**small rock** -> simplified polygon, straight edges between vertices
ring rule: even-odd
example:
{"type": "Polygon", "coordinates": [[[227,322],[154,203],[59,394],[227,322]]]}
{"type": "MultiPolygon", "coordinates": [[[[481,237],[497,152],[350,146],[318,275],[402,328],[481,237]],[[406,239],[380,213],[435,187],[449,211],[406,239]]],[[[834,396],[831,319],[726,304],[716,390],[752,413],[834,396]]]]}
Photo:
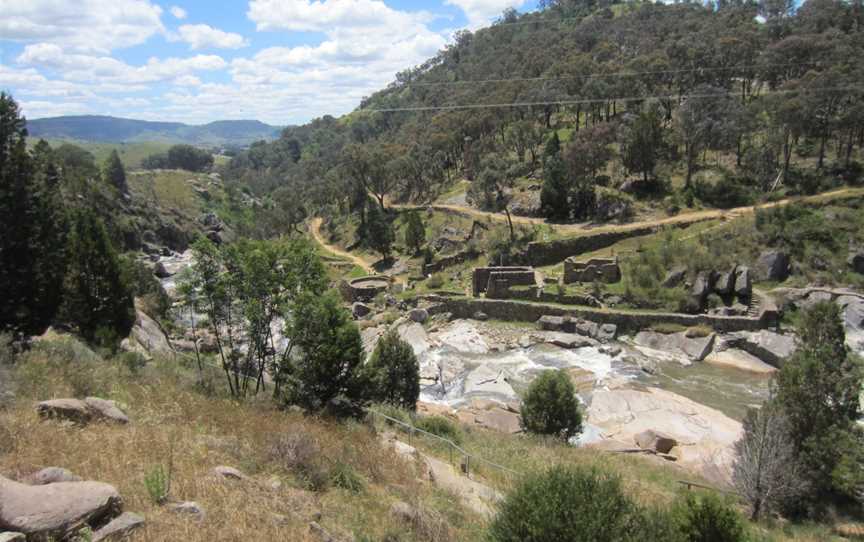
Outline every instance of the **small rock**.
{"type": "Polygon", "coordinates": [[[368,315],[372,312],[370,307],[364,304],[359,302],[355,302],[352,306],[352,313],[355,318],[362,318],[368,315]]]}
{"type": "Polygon", "coordinates": [[[311,521],[309,525],[310,534],[311,533],[315,536],[322,542],[337,542],[335,538],[326,531],[321,525],[314,521],[311,521]]]}
{"type": "Polygon", "coordinates": [[[217,466],[210,471],[212,475],[217,478],[239,481],[244,481],[249,478],[236,468],[225,466],[217,466]]]}
{"type": "Polygon", "coordinates": [[[392,504],[390,508],[390,515],[396,519],[409,524],[414,522],[417,516],[416,510],[410,505],[404,502],[399,501],[392,504]]]}
{"type": "Polygon", "coordinates": [[[473,318],[474,320],[481,321],[485,321],[489,318],[487,314],[481,311],[478,311],[474,313],[473,318]]]}
{"type": "Polygon", "coordinates": [[[600,325],[595,335],[597,339],[601,341],[606,342],[614,340],[617,334],[617,325],[608,323],[600,325]]]}
{"type": "Polygon", "coordinates": [[[65,469],[57,467],[48,467],[30,475],[21,480],[22,483],[33,486],[38,486],[61,482],[79,482],[83,480],[71,472],[65,469]]]}
{"type": "Polygon", "coordinates": [[[172,276],[170,272],[169,273],[162,262],[157,262],[154,266],[153,271],[154,275],[159,278],[162,279],[172,276]]]}
{"type": "Polygon", "coordinates": [[[144,517],[134,513],[126,512],[115,518],[93,534],[92,541],[96,542],[113,539],[117,540],[125,538],[134,530],[144,525],[145,519],[144,517]]]}
{"type": "Polygon", "coordinates": [[[95,397],[87,397],[84,401],[88,408],[100,419],[121,424],[129,424],[129,417],[121,410],[117,407],[115,402],[95,397]]]}
{"type": "Polygon", "coordinates": [[[187,501],[179,503],[169,504],[167,508],[171,511],[179,514],[183,514],[193,516],[200,520],[206,516],[205,510],[197,502],[191,501],[187,501]]]}
{"type": "Polygon", "coordinates": [[[617,357],[622,351],[622,347],[615,345],[604,345],[598,350],[602,353],[607,355],[611,357],[617,357]]]}
{"type": "Polygon", "coordinates": [[[23,533],[15,532],[0,532],[0,542],[26,542],[26,537],[23,533]]]}
{"type": "Polygon", "coordinates": [[[410,311],[409,318],[414,322],[422,324],[428,320],[429,315],[427,310],[423,308],[417,308],[410,311]]]}

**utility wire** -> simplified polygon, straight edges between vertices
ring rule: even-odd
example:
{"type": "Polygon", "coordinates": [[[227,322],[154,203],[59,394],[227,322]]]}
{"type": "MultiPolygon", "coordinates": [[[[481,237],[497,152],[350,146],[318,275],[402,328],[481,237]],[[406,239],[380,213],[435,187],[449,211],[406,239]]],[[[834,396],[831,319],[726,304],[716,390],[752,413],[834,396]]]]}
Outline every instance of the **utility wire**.
{"type": "MultiPolygon", "coordinates": [[[[393,108],[361,109],[361,111],[372,112],[411,112],[434,111],[461,110],[494,108],[529,107],[554,105],[563,106],[571,105],[602,104],[613,102],[637,102],[652,99],[708,99],[732,96],[740,96],[739,91],[731,92],[703,94],[681,94],[604,98],[569,100],[539,101],[484,104],[465,104],[434,106],[399,107],[393,108]]],[[[863,90],[859,85],[846,87],[827,87],[807,89],[770,90],[763,92],[759,95],[778,94],[791,94],[805,92],[835,92],[840,91],[863,90]]]]}

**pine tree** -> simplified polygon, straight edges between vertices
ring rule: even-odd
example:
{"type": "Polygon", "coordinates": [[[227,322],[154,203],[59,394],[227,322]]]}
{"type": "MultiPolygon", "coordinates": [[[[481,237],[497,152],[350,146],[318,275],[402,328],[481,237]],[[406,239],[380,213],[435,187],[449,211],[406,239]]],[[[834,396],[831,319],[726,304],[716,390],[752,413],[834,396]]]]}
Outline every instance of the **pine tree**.
{"type": "Polygon", "coordinates": [[[108,343],[127,335],[134,321],[134,308],[131,290],[124,281],[121,264],[102,221],[91,210],[77,210],[73,218],[68,240],[68,252],[66,276],[63,282],[64,297],[59,316],[64,322],[73,325],[86,340],[108,343]]]}
{"type": "Polygon", "coordinates": [[[367,235],[370,246],[380,253],[386,262],[389,258],[392,246],[395,239],[395,235],[391,224],[388,219],[385,212],[377,206],[371,205],[368,210],[367,225],[367,235]]]}
{"type": "Polygon", "coordinates": [[[364,368],[367,372],[375,400],[410,410],[415,410],[420,391],[419,376],[419,364],[411,346],[400,338],[397,333],[391,331],[380,339],[369,361],[364,368]]]}
{"type": "Polygon", "coordinates": [[[557,131],[553,131],[552,135],[547,141],[544,150],[544,157],[549,158],[554,156],[555,157],[559,156],[561,149],[561,145],[559,137],[557,131]]]}
{"type": "Polygon", "coordinates": [[[121,194],[128,194],[128,188],[125,169],[116,149],[111,152],[111,153],[105,164],[104,174],[106,181],[116,188],[121,194]]]}
{"type": "Polygon", "coordinates": [[[414,254],[417,254],[420,250],[425,242],[425,227],[419,213],[413,211],[408,214],[405,236],[405,242],[408,248],[412,250],[414,254]]]}
{"type": "Polygon", "coordinates": [[[325,412],[336,415],[359,415],[368,392],[368,386],[362,377],[361,371],[364,355],[359,330],[332,291],[324,296],[307,292],[300,296],[295,306],[288,332],[299,352],[286,377],[284,398],[287,403],[297,405],[311,412],[325,412]]]}
{"type": "Polygon", "coordinates": [[[569,216],[570,209],[568,203],[569,184],[565,164],[556,154],[547,158],[544,170],[544,177],[540,197],[542,213],[548,218],[555,220],[566,220],[569,216]]]}
{"type": "Polygon", "coordinates": [[[63,271],[63,212],[58,200],[56,169],[46,167],[48,174],[42,174],[38,163],[26,150],[26,122],[12,97],[0,92],[0,233],[0,329],[9,328],[28,333],[36,333],[49,324],[56,311],[59,298],[57,286],[63,271]]]}

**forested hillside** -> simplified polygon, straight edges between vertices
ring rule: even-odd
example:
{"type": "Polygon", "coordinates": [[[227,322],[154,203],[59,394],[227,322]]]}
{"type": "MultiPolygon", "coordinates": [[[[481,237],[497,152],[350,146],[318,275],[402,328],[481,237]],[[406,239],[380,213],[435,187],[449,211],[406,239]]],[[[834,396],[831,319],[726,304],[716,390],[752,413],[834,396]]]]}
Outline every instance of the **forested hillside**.
{"type": "Polygon", "coordinates": [[[735,207],[786,194],[814,193],[839,184],[857,182],[861,174],[859,155],[864,135],[864,71],[860,59],[864,44],[864,14],[859,1],[810,0],[795,11],[792,2],[719,2],[713,5],[558,1],[545,2],[541,11],[522,15],[507,11],[496,25],[476,32],[460,31],[454,43],[422,65],[400,73],[391,85],[366,99],[355,112],[338,119],[329,116],[286,130],[277,142],[256,144],[231,162],[228,175],[262,195],[277,189],[274,205],[286,216],[306,216],[311,210],[336,217],[350,207],[365,221],[366,194],[398,201],[430,202],[443,193],[459,193],[458,181],[472,180],[463,197],[471,204],[488,210],[540,215],[556,221],[623,220],[641,211],[676,213],[690,207],[735,207]]]}
{"type": "Polygon", "coordinates": [[[68,116],[28,120],[27,127],[31,136],[40,138],[67,139],[89,142],[114,143],[141,142],[168,142],[218,146],[222,145],[235,146],[247,145],[255,141],[276,139],[279,133],[280,128],[251,120],[219,121],[197,126],[174,122],[157,122],[102,116],[86,115],[84,116],[68,116]]]}

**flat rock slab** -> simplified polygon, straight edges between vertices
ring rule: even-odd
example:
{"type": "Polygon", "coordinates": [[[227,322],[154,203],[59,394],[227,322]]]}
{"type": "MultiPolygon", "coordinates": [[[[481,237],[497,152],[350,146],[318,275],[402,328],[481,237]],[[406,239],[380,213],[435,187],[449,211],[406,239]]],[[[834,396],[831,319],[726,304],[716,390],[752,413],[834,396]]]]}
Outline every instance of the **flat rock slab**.
{"type": "Polygon", "coordinates": [[[687,337],[686,332],[666,334],[650,331],[641,331],[633,338],[636,345],[685,357],[692,361],[701,361],[712,351],[715,335],[711,334],[706,337],[687,337]]]}
{"type": "Polygon", "coordinates": [[[237,469],[229,466],[217,466],[211,470],[211,474],[218,479],[240,481],[244,481],[248,479],[247,476],[237,469]]]}
{"type": "Polygon", "coordinates": [[[204,508],[194,501],[185,501],[185,502],[169,504],[167,508],[171,511],[178,514],[190,516],[200,520],[204,518],[206,515],[204,508]]]}
{"type": "Polygon", "coordinates": [[[55,467],[48,467],[27,476],[19,481],[28,485],[35,486],[45,485],[53,483],[64,482],[80,482],[82,479],[66,469],[55,467]]]}
{"type": "Polygon", "coordinates": [[[704,361],[712,365],[728,367],[752,373],[764,375],[769,375],[776,372],[777,368],[766,363],[757,357],[745,351],[733,348],[718,352],[711,353],[704,361]]]}
{"type": "Polygon", "coordinates": [[[63,538],[71,531],[84,524],[95,523],[118,512],[122,507],[122,499],[115,488],[107,484],[92,481],[55,483],[42,486],[29,486],[0,477],[0,526],[32,536],[63,538]]]}
{"type": "Polygon", "coordinates": [[[119,409],[114,401],[107,400],[95,397],[87,397],[84,401],[94,414],[100,419],[120,424],[129,424],[129,418],[123,411],[119,409]]]}
{"type": "Polygon", "coordinates": [[[26,542],[26,537],[23,533],[15,532],[0,532],[0,542],[26,542]]]}
{"type": "Polygon", "coordinates": [[[118,540],[127,537],[134,530],[143,526],[145,522],[144,517],[134,513],[127,512],[122,514],[95,532],[92,539],[93,542],[99,542],[105,540],[118,540]]]}

